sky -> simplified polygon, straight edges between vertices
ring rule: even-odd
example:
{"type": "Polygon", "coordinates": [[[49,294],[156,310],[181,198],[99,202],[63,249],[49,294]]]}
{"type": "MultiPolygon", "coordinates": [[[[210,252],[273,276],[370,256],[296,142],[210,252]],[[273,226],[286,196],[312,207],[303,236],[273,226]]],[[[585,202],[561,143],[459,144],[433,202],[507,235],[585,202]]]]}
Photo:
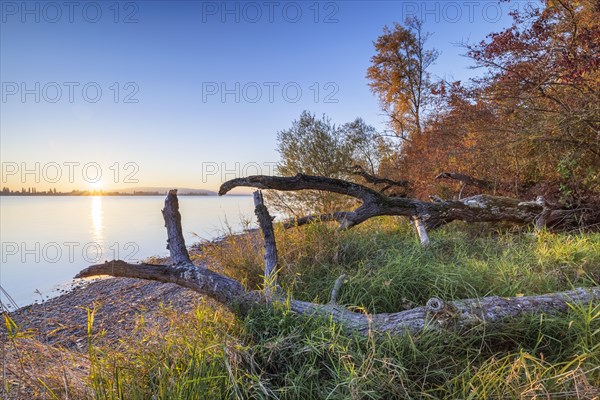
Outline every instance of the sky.
{"type": "Polygon", "coordinates": [[[54,188],[60,191],[160,186],[217,189],[221,182],[238,176],[275,173],[277,132],[289,128],[304,110],[329,117],[338,125],[360,117],[381,131],[387,124],[365,76],[374,52],[373,42],[382,33],[383,27],[416,15],[424,21],[424,29],[432,34],[427,44],[442,53],[430,70],[435,78],[464,81],[481,73],[463,54],[460,43],[481,41],[486,35],[510,25],[509,10],[528,7],[526,0],[500,4],[496,1],[194,1],[1,1],[0,37],[0,152],[3,188],[37,187],[39,191],[54,188]]]}

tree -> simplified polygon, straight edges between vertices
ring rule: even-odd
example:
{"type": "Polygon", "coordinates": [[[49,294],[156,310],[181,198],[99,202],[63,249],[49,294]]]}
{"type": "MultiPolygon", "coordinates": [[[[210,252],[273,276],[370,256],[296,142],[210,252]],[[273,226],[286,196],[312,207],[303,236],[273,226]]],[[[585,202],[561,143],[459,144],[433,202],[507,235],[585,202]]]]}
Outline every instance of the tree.
{"type": "MultiPolygon", "coordinates": [[[[327,116],[319,118],[307,111],[303,111],[298,120],[293,121],[291,128],[278,132],[278,149],[281,159],[277,166],[277,174],[283,176],[291,176],[301,173],[341,179],[353,179],[353,167],[357,165],[373,174],[377,171],[379,161],[385,148],[385,142],[379,138],[374,128],[368,125],[360,118],[340,126],[335,126],[327,116]]],[[[311,190],[298,193],[269,193],[267,197],[272,206],[280,212],[292,216],[303,215],[309,213],[326,213],[346,208],[352,204],[351,200],[335,194],[318,193],[311,190]]]]}
{"type": "Polygon", "coordinates": [[[432,103],[431,90],[432,86],[430,75],[427,70],[430,65],[434,63],[439,54],[436,50],[426,50],[425,45],[429,35],[423,32],[422,22],[414,18],[406,20],[406,28],[396,23],[393,29],[384,26],[384,33],[374,43],[377,54],[371,58],[372,65],[368,68],[367,77],[370,81],[370,86],[373,92],[378,95],[383,110],[388,114],[392,128],[400,138],[410,140],[411,136],[422,132],[424,128],[427,109],[432,103]]]}
{"type": "Polygon", "coordinates": [[[516,155],[515,178],[521,180],[544,181],[558,181],[564,194],[576,195],[578,191],[592,190],[600,188],[600,34],[598,1],[586,0],[543,0],[544,8],[531,8],[513,14],[514,22],[512,26],[500,32],[489,35],[488,40],[468,47],[468,55],[487,70],[487,75],[480,81],[482,100],[492,105],[498,117],[497,131],[502,132],[505,143],[511,143],[511,153],[516,155]]]}
{"type": "MultiPolygon", "coordinates": [[[[484,192],[532,199],[540,195],[551,201],[556,201],[576,207],[597,202],[600,189],[600,49],[600,10],[597,2],[589,0],[544,0],[542,8],[526,8],[520,12],[514,12],[512,26],[500,32],[489,34],[486,40],[474,45],[465,45],[468,54],[484,72],[481,78],[474,79],[468,84],[442,82],[428,86],[430,105],[435,105],[435,113],[430,113],[419,134],[413,132],[395,157],[382,164],[393,175],[395,170],[411,181],[412,195],[421,198],[434,194],[447,198],[484,192]],[[466,189],[460,181],[436,180],[432,178],[443,173],[467,175],[489,183],[485,188],[472,186],[466,189]]],[[[377,83],[380,97],[382,93],[392,99],[393,89],[408,86],[388,85],[384,75],[377,83]]],[[[397,27],[396,42],[411,42],[406,28],[397,27]]],[[[381,48],[392,41],[392,31],[378,40],[381,48]]],[[[369,73],[379,71],[373,65],[369,73]]]]}

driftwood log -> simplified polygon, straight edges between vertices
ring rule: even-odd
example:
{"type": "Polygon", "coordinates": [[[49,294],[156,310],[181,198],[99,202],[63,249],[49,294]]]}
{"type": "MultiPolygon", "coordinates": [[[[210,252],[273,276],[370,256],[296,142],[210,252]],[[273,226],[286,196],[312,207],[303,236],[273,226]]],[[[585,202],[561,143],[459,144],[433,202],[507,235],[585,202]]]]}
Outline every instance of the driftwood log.
{"type": "MultiPolygon", "coordinates": [[[[340,277],[335,284],[329,304],[318,304],[291,299],[287,301],[292,311],[305,315],[321,315],[363,334],[371,332],[385,332],[391,334],[415,334],[428,330],[451,329],[464,329],[485,323],[498,323],[507,318],[517,317],[529,313],[556,314],[570,310],[569,304],[596,302],[600,301],[600,288],[581,288],[559,293],[525,297],[505,298],[496,296],[479,299],[470,299],[446,302],[438,298],[431,298],[424,306],[396,313],[374,314],[355,313],[335,303],[345,277],[340,277]]],[[[116,260],[88,267],[78,274],[78,278],[100,275],[136,278],[174,283],[215,299],[240,316],[244,316],[253,306],[273,304],[272,300],[287,300],[276,292],[269,297],[262,291],[253,291],[246,288],[238,281],[213,271],[206,266],[197,266],[191,263],[183,237],[176,191],[172,190],[167,196],[163,213],[167,229],[169,248],[173,265],[131,264],[120,260],[116,260]]],[[[269,216],[266,207],[257,207],[257,214],[269,216]]],[[[275,246],[275,240],[265,242],[266,247],[275,246]]],[[[276,249],[267,249],[267,253],[276,254],[276,249]]],[[[262,220],[267,224],[271,224],[271,217],[262,220]]],[[[266,275],[277,273],[267,269],[266,275]]],[[[360,190],[353,186],[349,190],[360,190]]]]}
{"type": "Polygon", "coordinates": [[[530,224],[558,229],[565,227],[572,228],[577,222],[574,216],[564,210],[551,210],[541,198],[534,201],[526,201],[505,197],[485,195],[479,195],[457,200],[444,200],[437,198],[433,203],[409,198],[388,196],[360,184],[338,179],[299,174],[292,177],[281,177],[260,175],[234,179],[221,184],[219,195],[223,195],[237,187],[251,187],[259,189],[270,189],[283,191],[314,190],[326,191],[351,196],[363,202],[356,210],[319,215],[311,215],[284,222],[286,228],[303,225],[316,221],[337,221],[342,229],[351,228],[373,217],[388,215],[416,218],[422,222],[422,229],[434,229],[456,220],[468,222],[510,222],[520,224],[530,224]]]}

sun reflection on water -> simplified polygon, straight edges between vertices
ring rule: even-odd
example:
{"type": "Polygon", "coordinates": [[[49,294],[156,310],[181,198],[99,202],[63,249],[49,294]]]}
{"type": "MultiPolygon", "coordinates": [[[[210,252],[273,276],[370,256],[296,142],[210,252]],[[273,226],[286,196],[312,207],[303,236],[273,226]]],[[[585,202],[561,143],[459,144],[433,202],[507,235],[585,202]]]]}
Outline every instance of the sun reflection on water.
{"type": "Polygon", "coordinates": [[[91,227],[91,231],[94,241],[101,242],[103,238],[103,215],[102,200],[102,196],[92,196],[91,211],[90,216],[92,225],[91,227]]]}

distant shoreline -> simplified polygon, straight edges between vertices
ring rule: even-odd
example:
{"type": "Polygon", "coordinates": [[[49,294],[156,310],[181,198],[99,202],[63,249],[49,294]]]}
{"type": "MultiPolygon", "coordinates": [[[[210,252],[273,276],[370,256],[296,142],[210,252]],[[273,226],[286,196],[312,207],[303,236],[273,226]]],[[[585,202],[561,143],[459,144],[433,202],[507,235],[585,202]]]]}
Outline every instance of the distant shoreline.
{"type": "MultiPolygon", "coordinates": [[[[99,197],[147,197],[166,196],[167,193],[94,193],[52,193],[16,193],[6,194],[0,192],[0,197],[99,197]]],[[[178,196],[193,197],[214,197],[219,195],[215,193],[201,193],[178,193],[178,196]]],[[[251,196],[251,194],[228,194],[228,197],[235,196],[251,196]]]]}
{"type": "MultiPolygon", "coordinates": [[[[0,192],[0,197],[4,196],[9,197],[54,197],[77,196],[81,197],[108,196],[166,196],[166,193],[55,193],[17,193],[5,194],[0,192]]],[[[201,196],[199,197],[217,196],[217,194],[207,193],[178,193],[178,196],[201,196]]]]}

